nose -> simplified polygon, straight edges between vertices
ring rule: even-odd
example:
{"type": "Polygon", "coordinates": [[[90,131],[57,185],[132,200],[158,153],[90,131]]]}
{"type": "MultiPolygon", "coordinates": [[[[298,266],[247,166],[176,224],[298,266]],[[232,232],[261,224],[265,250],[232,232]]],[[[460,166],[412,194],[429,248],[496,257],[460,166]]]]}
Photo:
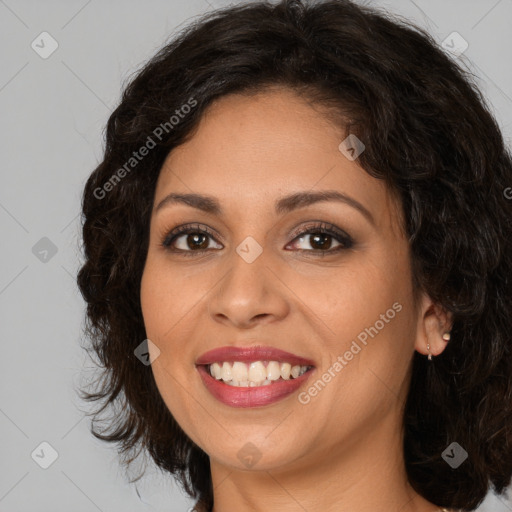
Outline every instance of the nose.
{"type": "Polygon", "coordinates": [[[249,329],[261,323],[268,323],[283,319],[289,312],[289,304],[286,294],[287,289],[278,278],[279,272],[271,263],[264,250],[259,257],[250,263],[246,261],[234,250],[228,263],[230,268],[210,296],[208,307],[209,314],[214,321],[234,326],[240,329],[249,329]]]}

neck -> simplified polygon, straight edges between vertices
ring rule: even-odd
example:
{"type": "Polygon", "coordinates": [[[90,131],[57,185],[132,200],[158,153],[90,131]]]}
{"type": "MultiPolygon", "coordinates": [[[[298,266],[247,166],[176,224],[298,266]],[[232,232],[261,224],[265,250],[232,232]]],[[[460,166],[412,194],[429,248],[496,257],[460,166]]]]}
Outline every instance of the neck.
{"type": "Polygon", "coordinates": [[[413,490],[408,482],[402,454],[403,449],[401,427],[395,419],[401,415],[390,415],[375,427],[358,431],[338,446],[325,446],[307,458],[303,458],[285,466],[262,470],[243,471],[224,466],[212,459],[210,463],[214,493],[214,512],[229,512],[233,510],[251,510],[255,512],[264,512],[281,509],[314,512],[397,512],[439,512],[439,508],[426,500],[413,490]]]}

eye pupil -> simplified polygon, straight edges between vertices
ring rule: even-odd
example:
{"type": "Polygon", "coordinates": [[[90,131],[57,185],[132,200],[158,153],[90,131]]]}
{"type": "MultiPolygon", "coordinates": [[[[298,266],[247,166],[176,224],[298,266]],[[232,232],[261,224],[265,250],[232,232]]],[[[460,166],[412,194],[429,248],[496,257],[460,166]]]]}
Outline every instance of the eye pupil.
{"type": "Polygon", "coordinates": [[[208,248],[208,240],[206,235],[198,233],[193,233],[195,234],[189,234],[187,238],[187,244],[189,248],[204,249],[208,248]],[[204,240],[200,241],[201,237],[204,240]]]}
{"type": "Polygon", "coordinates": [[[313,234],[315,235],[310,235],[311,237],[311,246],[317,248],[321,250],[325,250],[329,249],[331,240],[330,239],[331,235],[327,234],[313,234]]]}

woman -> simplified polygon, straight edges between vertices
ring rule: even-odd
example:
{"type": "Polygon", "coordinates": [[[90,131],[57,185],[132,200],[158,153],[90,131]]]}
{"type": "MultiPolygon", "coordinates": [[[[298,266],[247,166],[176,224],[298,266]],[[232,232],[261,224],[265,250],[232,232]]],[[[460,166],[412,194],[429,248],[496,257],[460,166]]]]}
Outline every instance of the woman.
{"type": "Polygon", "coordinates": [[[88,179],[83,198],[85,260],[77,280],[87,304],[88,334],[105,373],[96,391],[83,397],[104,402],[95,415],[117,404],[120,409],[104,430],[91,429],[97,438],[117,443],[128,467],[136,449],[144,449],[161,469],[174,475],[196,502],[196,510],[270,510],[420,512],[476,509],[490,489],[503,494],[512,476],[512,286],[512,204],[506,191],[512,185],[512,161],[497,124],[483,98],[464,71],[421,29],[345,0],[310,3],[288,0],[276,4],[254,3],[215,12],[194,23],[154,57],[128,85],[107,126],[105,158],[88,179]]]}

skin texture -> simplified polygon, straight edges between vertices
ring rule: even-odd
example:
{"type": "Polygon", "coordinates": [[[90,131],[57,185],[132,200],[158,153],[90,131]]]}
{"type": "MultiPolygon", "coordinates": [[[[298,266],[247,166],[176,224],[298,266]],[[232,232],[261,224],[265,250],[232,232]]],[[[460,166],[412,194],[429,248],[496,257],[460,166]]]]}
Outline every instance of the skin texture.
{"type": "MultiPolygon", "coordinates": [[[[214,491],[214,512],[233,510],[342,511],[425,512],[439,510],[416,493],[407,482],[402,456],[401,414],[409,383],[411,363],[414,351],[439,355],[446,345],[441,336],[450,328],[450,318],[424,295],[414,304],[409,246],[401,228],[400,207],[383,182],[372,177],[338,150],[344,131],[327,121],[320,108],[312,106],[291,90],[274,88],[252,96],[228,95],[211,104],[191,139],[171,152],[164,163],[157,183],[154,206],[170,193],[199,193],[216,197],[225,212],[222,216],[211,215],[184,204],[171,204],[152,214],[148,255],[141,284],[141,302],[147,336],[161,350],[151,367],[163,400],[187,435],[210,456],[214,491]],[[377,322],[396,302],[403,307],[308,404],[299,403],[297,392],[274,404],[257,408],[232,408],[217,401],[203,385],[194,361],[207,350],[228,345],[241,346],[270,345],[316,361],[314,373],[298,392],[306,390],[348,349],[359,334],[377,322]],[[374,223],[350,205],[332,201],[319,202],[279,216],[274,211],[274,201],[296,191],[337,190],[359,201],[372,215],[374,223]],[[293,229],[311,225],[311,220],[332,223],[354,239],[353,247],[323,255],[310,235],[298,240],[293,229]],[[197,255],[184,234],[173,243],[191,256],[169,252],[160,244],[171,229],[189,222],[210,228],[216,236],[204,239],[209,250],[197,255]],[[254,262],[248,264],[235,250],[248,235],[255,239],[264,250],[254,262]],[[248,441],[256,446],[262,458],[249,470],[237,456],[248,441]]],[[[332,250],[340,244],[332,237],[332,250]]]]}

